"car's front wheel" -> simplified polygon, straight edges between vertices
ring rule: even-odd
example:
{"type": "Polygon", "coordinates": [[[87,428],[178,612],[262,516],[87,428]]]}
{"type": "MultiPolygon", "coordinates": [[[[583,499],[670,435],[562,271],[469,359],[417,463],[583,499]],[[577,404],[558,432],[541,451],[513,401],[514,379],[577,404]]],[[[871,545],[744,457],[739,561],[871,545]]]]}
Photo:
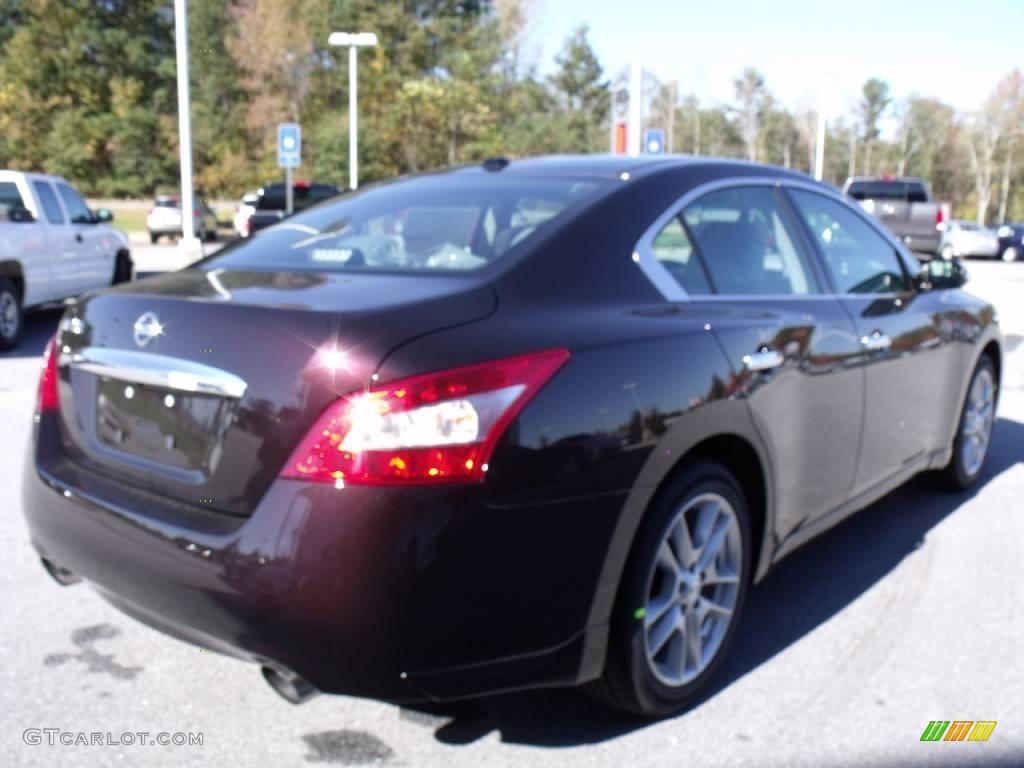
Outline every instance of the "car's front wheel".
{"type": "Polygon", "coordinates": [[[611,628],[609,654],[604,675],[591,689],[609,705],[648,717],[671,714],[695,698],[712,678],[733,638],[750,583],[752,543],[748,507],[741,488],[731,473],[719,464],[700,462],[684,468],[660,495],[639,529],[621,584],[611,628]]]}
{"type": "Polygon", "coordinates": [[[998,386],[994,366],[988,355],[983,355],[975,368],[961,413],[956,436],[953,442],[953,455],[949,463],[941,472],[944,485],[953,490],[965,490],[976,482],[982,471],[989,447],[995,416],[998,386]]]}

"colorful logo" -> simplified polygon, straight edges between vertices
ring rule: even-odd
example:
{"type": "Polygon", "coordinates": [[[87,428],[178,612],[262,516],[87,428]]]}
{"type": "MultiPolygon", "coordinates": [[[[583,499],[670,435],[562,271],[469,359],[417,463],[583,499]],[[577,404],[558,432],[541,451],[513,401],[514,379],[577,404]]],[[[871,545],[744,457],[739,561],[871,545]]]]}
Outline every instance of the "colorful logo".
{"type": "Polygon", "coordinates": [[[998,721],[949,721],[930,721],[921,737],[920,741],[988,741],[998,721]]]}

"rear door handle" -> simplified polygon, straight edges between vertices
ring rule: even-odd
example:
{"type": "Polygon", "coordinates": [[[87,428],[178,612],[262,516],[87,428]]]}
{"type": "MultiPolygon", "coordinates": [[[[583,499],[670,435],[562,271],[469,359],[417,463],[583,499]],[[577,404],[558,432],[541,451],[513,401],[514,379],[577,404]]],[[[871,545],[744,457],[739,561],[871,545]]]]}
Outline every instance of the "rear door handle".
{"type": "Polygon", "coordinates": [[[80,243],[83,242],[83,238],[81,234],[76,232],[75,236],[75,240],[80,243]]]}
{"type": "Polygon", "coordinates": [[[762,349],[757,352],[746,355],[741,359],[746,369],[752,371],[764,371],[773,369],[781,366],[784,362],[784,357],[782,353],[777,350],[771,349],[762,349]]]}
{"type": "Polygon", "coordinates": [[[861,342],[867,351],[881,351],[888,350],[892,345],[892,340],[888,335],[878,330],[874,330],[870,335],[862,336],[861,342]]]}

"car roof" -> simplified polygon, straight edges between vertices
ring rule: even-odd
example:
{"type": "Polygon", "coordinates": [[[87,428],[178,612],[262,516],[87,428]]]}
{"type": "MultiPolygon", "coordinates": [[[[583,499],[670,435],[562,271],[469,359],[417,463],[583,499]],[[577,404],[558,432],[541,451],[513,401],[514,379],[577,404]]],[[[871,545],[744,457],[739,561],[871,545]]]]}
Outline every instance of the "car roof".
{"type": "Polygon", "coordinates": [[[0,170],[0,180],[10,181],[19,177],[23,177],[29,180],[69,183],[64,177],[58,175],[46,174],[37,172],[19,171],[8,169],[0,170]]]}
{"type": "Polygon", "coordinates": [[[620,177],[624,173],[638,177],[681,168],[730,170],[734,175],[742,175],[742,171],[756,169],[758,176],[768,170],[782,177],[809,179],[808,175],[774,166],[734,159],[676,154],[655,155],[649,154],[636,156],[605,154],[585,155],[555,155],[517,159],[493,158],[480,164],[467,165],[440,172],[455,174],[481,174],[498,173],[504,175],[544,176],[571,176],[620,177]]]}
{"type": "Polygon", "coordinates": [[[919,177],[907,176],[900,176],[878,175],[876,176],[852,176],[848,178],[848,182],[865,182],[884,183],[888,182],[899,183],[925,183],[923,179],[919,177]]]}

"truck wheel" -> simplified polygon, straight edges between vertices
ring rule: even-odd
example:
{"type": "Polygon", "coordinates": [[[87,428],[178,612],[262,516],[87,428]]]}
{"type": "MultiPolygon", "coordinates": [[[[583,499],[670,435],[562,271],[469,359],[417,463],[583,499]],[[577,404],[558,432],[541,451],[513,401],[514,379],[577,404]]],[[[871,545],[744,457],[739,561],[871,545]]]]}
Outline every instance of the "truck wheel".
{"type": "Polygon", "coordinates": [[[117,285],[121,283],[128,282],[132,279],[133,264],[128,252],[122,250],[117,253],[111,285],[117,285]]]}
{"type": "Polygon", "coordinates": [[[0,350],[9,350],[17,346],[23,331],[23,310],[20,292],[15,284],[7,278],[0,278],[0,350]]]}

